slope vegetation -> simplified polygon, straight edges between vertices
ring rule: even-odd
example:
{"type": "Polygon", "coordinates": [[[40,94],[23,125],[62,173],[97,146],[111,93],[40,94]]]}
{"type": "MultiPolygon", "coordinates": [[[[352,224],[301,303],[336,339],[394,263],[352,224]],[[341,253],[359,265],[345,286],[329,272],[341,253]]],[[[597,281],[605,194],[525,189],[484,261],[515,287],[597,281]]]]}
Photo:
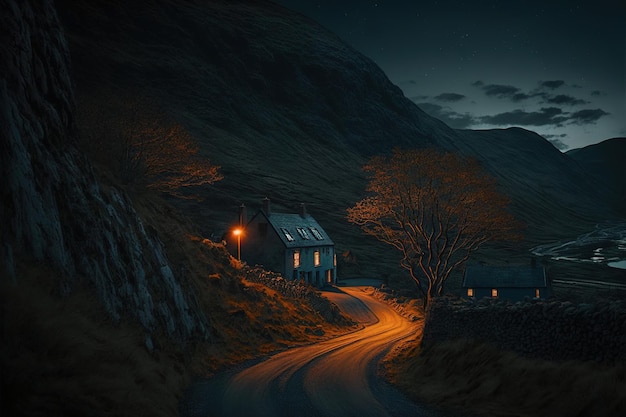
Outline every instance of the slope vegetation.
{"type": "Polygon", "coordinates": [[[393,147],[439,147],[477,157],[498,179],[504,192],[511,196],[516,215],[528,224],[529,248],[534,242],[577,234],[571,228],[586,229],[597,220],[611,216],[602,195],[579,165],[534,133],[520,129],[480,131],[456,131],[424,113],[401,93],[373,62],[312,21],[268,1],[190,1],[162,0],[152,3],[95,1],[85,4],[63,0],[58,2],[70,43],[79,96],[98,101],[104,90],[145,97],[169,113],[189,130],[212,161],[221,166],[225,179],[212,187],[187,190],[200,198],[179,200],[174,203],[199,222],[206,234],[221,235],[236,218],[236,207],[242,202],[255,209],[263,196],[269,196],[277,210],[292,210],[304,201],[332,236],[340,251],[351,250],[365,269],[384,271],[396,259],[388,252],[372,253],[370,240],[363,240],[359,230],[345,221],[345,209],[363,194],[365,179],[360,167],[369,156],[389,151],[393,147]]]}
{"type": "Polygon", "coordinates": [[[594,179],[598,184],[607,185],[612,192],[609,199],[621,213],[626,214],[626,138],[612,138],[593,145],[578,149],[574,149],[567,152],[567,155],[579,163],[594,179]]]}

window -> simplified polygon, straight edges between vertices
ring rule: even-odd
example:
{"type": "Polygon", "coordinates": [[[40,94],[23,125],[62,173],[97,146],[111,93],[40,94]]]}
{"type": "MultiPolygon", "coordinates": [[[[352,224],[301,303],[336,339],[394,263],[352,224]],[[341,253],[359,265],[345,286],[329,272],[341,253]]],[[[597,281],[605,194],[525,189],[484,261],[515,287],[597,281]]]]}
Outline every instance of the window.
{"type": "Polygon", "coordinates": [[[474,296],[473,289],[474,288],[468,288],[467,291],[467,295],[468,297],[472,297],[474,296]]]}
{"type": "Polygon", "coordinates": [[[320,254],[319,250],[315,250],[317,251],[314,251],[314,266],[320,266],[321,263],[320,258],[320,254]]]}
{"type": "Polygon", "coordinates": [[[301,237],[302,239],[309,240],[310,238],[309,234],[307,232],[304,228],[300,227],[297,227],[296,229],[298,233],[301,237]]]}
{"type": "Polygon", "coordinates": [[[320,232],[314,227],[309,227],[309,229],[314,236],[317,240],[324,240],[324,238],[320,232]]]}
{"type": "Polygon", "coordinates": [[[300,267],[300,253],[299,251],[295,251],[293,254],[293,264],[294,268],[296,268],[300,267]]]}
{"type": "Polygon", "coordinates": [[[498,296],[498,289],[492,289],[491,291],[491,295],[493,298],[497,298],[498,296]]]}
{"type": "Polygon", "coordinates": [[[285,236],[288,241],[291,242],[295,241],[295,240],[291,234],[287,229],[283,228],[281,228],[281,230],[285,236]]]}
{"type": "Polygon", "coordinates": [[[540,291],[539,289],[535,289],[535,298],[540,298],[540,291]]]}
{"type": "Polygon", "coordinates": [[[333,256],[333,264],[336,268],[337,264],[337,258],[335,253],[333,256]]]}

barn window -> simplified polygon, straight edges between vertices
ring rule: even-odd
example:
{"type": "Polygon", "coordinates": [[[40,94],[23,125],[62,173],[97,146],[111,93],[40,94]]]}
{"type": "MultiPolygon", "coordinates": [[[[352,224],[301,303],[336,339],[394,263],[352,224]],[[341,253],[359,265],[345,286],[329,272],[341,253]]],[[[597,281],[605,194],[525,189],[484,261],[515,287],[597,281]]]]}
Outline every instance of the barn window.
{"type": "Polygon", "coordinates": [[[300,253],[299,251],[295,251],[293,254],[293,262],[294,268],[296,268],[300,267],[300,253]]]}
{"type": "Polygon", "coordinates": [[[495,288],[491,290],[491,295],[493,298],[497,298],[498,296],[498,289],[495,289],[495,288]]]}
{"type": "Polygon", "coordinates": [[[467,296],[469,297],[473,297],[474,295],[473,288],[468,288],[467,291],[467,296]]]}
{"type": "Polygon", "coordinates": [[[337,259],[336,254],[333,254],[333,264],[336,268],[337,264],[337,259]]]}
{"type": "Polygon", "coordinates": [[[288,241],[291,242],[295,241],[295,240],[289,231],[285,228],[281,228],[281,230],[285,236],[288,241]]]}
{"type": "Polygon", "coordinates": [[[314,266],[320,266],[321,263],[320,258],[320,254],[319,250],[315,250],[317,251],[314,251],[314,266]]]}
{"type": "Polygon", "coordinates": [[[539,289],[535,289],[535,298],[540,298],[540,291],[539,289]]]}

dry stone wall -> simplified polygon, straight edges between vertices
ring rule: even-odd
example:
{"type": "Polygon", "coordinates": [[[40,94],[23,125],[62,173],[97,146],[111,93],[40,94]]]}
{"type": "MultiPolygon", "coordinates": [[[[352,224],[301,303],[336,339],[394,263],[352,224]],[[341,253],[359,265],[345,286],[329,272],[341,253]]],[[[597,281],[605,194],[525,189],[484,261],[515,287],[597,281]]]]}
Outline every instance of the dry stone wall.
{"type": "Polygon", "coordinates": [[[495,345],[500,349],[514,351],[523,356],[551,360],[573,360],[596,361],[610,364],[621,361],[626,361],[626,301],[609,301],[592,304],[574,304],[570,302],[550,301],[533,301],[513,304],[485,299],[477,302],[445,298],[434,302],[424,332],[423,343],[425,347],[445,340],[460,339],[471,339],[495,345]]]}
{"type": "Polygon", "coordinates": [[[262,284],[278,292],[287,297],[297,299],[306,300],[328,323],[346,323],[346,319],[341,313],[338,307],[325,297],[324,297],[311,286],[298,281],[286,280],[278,273],[267,271],[260,267],[254,267],[252,268],[246,268],[245,277],[248,281],[262,284]]]}

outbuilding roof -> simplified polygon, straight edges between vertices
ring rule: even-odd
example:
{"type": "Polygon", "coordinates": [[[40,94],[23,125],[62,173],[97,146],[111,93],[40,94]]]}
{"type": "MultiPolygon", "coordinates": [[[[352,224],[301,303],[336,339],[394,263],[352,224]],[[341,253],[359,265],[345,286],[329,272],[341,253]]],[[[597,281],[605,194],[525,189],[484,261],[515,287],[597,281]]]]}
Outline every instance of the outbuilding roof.
{"type": "Polygon", "coordinates": [[[544,267],[520,266],[509,266],[505,267],[487,266],[471,266],[466,268],[463,281],[463,288],[524,288],[528,287],[537,288],[547,287],[547,283],[545,271],[544,267]]]}

